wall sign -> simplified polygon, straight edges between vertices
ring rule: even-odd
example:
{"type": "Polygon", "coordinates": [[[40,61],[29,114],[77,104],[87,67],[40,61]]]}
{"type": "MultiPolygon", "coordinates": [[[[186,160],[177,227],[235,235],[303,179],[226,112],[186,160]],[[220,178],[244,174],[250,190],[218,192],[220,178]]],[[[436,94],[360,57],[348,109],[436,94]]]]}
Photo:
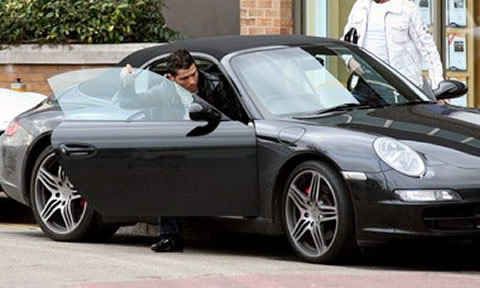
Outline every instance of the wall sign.
{"type": "Polygon", "coordinates": [[[447,10],[447,24],[448,26],[459,27],[466,27],[467,25],[467,9],[466,0],[445,0],[448,1],[447,10]]]}
{"type": "Polygon", "coordinates": [[[453,34],[448,34],[447,37],[447,66],[446,64],[448,70],[461,71],[467,71],[467,46],[466,39],[465,35],[453,34]]]}
{"type": "Polygon", "coordinates": [[[425,24],[430,27],[433,23],[432,18],[433,4],[431,0],[415,0],[417,5],[419,6],[419,9],[425,24]]]}

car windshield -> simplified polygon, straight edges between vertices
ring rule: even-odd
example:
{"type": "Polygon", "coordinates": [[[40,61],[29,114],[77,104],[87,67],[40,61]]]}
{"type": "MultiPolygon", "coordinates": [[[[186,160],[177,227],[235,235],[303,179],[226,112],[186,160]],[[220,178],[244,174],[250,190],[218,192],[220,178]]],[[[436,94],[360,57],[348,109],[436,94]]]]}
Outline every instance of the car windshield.
{"type": "Polygon", "coordinates": [[[391,68],[383,64],[358,48],[333,44],[302,47],[284,47],[241,54],[232,58],[230,62],[234,71],[251,97],[255,100],[257,106],[266,116],[294,116],[319,115],[339,108],[343,109],[355,107],[375,107],[391,105],[405,105],[411,103],[431,101],[421,90],[391,68]],[[363,71],[359,73],[351,73],[345,64],[353,59],[361,65],[363,71]]]}
{"type": "Polygon", "coordinates": [[[106,68],[88,69],[68,72],[52,77],[48,81],[53,92],[52,99],[58,103],[67,120],[116,120],[120,121],[141,120],[180,120],[188,118],[188,106],[193,100],[193,95],[162,75],[146,70],[137,70],[126,78],[121,76],[122,67],[106,68]]]}

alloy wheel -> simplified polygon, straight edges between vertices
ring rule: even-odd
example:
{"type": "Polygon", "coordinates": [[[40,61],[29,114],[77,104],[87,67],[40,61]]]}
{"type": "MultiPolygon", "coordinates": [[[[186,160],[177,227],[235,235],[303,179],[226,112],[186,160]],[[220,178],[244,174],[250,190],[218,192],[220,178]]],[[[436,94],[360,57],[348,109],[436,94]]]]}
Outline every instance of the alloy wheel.
{"type": "Polygon", "coordinates": [[[334,243],[337,235],[338,227],[338,203],[333,189],[327,178],[317,171],[312,169],[307,169],[299,172],[290,183],[287,192],[284,209],[287,229],[292,243],[301,254],[308,258],[317,258],[327,253],[334,243]]]}
{"type": "Polygon", "coordinates": [[[86,214],[87,208],[87,202],[81,196],[69,180],[64,170],[57,160],[53,152],[45,157],[40,164],[35,176],[34,189],[34,199],[39,218],[48,229],[54,233],[63,235],[73,232],[82,222],[86,214]]]}

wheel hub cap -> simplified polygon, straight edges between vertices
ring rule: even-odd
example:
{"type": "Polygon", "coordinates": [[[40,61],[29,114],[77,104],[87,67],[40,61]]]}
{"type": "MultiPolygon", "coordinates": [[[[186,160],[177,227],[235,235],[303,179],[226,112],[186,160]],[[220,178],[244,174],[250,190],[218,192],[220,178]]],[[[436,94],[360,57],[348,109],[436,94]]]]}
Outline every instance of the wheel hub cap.
{"type": "Polygon", "coordinates": [[[62,166],[60,166],[53,153],[43,160],[36,175],[35,190],[35,202],[38,213],[41,220],[47,227],[51,231],[58,234],[66,234],[72,232],[81,222],[85,214],[87,206],[85,202],[69,180],[62,166]]]}
{"type": "Polygon", "coordinates": [[[285,208],[286,221],[288,232],[296,247],[299,251],[309,257],[317,257],[322,255],[328,251],[334,241],[338,227],[337,203],[334,192],[329,182],[321,174],[314,170],[306,170],[299,173],[294,178],[289,187],[285,208]]]}

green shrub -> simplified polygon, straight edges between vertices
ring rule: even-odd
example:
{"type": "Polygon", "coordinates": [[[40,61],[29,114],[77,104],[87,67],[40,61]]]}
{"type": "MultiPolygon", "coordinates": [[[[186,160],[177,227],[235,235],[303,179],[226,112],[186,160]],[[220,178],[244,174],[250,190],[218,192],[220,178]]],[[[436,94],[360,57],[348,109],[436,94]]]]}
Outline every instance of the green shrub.
{"type": "Polygon", "coordinates": [[[163,42],[179,36],[177,33],[166,26],[162,11],[165,6],[164,0],[33,0],[0,0],[0,44],[18,44],[35,43],[39,44],[94,43],[163,42]]]}

